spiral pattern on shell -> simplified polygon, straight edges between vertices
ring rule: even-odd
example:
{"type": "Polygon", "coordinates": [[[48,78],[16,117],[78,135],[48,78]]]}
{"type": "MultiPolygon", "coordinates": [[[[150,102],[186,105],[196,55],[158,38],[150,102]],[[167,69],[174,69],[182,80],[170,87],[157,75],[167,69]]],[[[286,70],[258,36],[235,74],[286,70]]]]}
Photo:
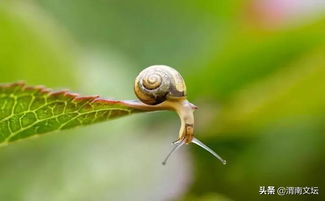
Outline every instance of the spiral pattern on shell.
{"type": "Polygon", "coordinates": [[[151,72],[153,73],[146,73],[144,77],[142,79],[142,83],[145,88],[152,90],[157,88],[161,85],[162,79],[161,75],[160,74],[156,72],[151,72]]]}
{"type": "Polygon", "coordinates": [[[162,65],[154,65],[156,66],[151,66],[147,68],[140,72],[135,81],[134,91],[138,98],[143,102],[147,104],[153,105],[158,104],[168,99],[184,97],[186,92],[186,89],[184,81],[181,75],[174,69],[170,67],[162,65]]]}

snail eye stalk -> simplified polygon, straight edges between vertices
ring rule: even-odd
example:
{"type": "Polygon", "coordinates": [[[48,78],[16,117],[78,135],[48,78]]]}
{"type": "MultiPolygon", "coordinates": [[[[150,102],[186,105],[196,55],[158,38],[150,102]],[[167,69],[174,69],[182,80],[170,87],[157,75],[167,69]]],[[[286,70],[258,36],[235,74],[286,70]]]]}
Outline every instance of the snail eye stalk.
{"type": "MultiPolygon", "coordinates": [[[[191,142],[199,146],[204,149],[210,153],[215,157],[221,161],[225,166],[227,162],[219,155],[214,151],[199,140],[196,138],[194,136],[191,142]]],[[[166,164],[171,155],[176,152],[179,148],[185,144],[185,140],[180,141],[175,143],[172,143],[175,144],[175,145],[166,157],[162,163],[163,165],[167,165],[166,164]]]]}
{"type": "Polygon", "coordinates": [[[166,164],[171,155],[177,151],[181,146],[185,144],[185,141],[183,140],[181,141],[176,143],[172,143],[174,144],[174,146],[167,156],[166,157],[162,163],[163,165],[167,165],[166,164]]]}
{"type": "Polygon", "coordinates": [[[214,151],[207,146],[199,140],[196,138],[194,136],[191,142],[199,146],[204,149],[210,153],[218,159],[225,165],[226,165],[227,161],[222,158],[214,151]]]}

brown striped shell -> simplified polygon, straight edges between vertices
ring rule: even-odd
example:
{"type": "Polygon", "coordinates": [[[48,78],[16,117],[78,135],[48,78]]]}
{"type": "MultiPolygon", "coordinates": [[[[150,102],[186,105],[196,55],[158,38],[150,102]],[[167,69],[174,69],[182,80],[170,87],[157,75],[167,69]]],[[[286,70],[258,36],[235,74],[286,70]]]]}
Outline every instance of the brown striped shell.
{"type": "Polygon", "coordinates": [[[174,69],[170,67],[163,65],[155,65],[147,68],[140,72],[135,81],[134,91],[137,97],[144,103],[151,105],[155,105],[160,103],[168,99],[173,99],[182,98],[186,96],[186,88],[184,80],[180,74],[174,69]]]}

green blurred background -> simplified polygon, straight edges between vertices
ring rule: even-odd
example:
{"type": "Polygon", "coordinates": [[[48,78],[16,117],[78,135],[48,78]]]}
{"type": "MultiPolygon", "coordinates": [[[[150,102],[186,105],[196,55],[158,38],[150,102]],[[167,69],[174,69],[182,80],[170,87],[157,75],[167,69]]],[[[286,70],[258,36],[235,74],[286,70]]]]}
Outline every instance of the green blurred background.
{"type": "Polygon", "coordinates": [[[112,121],[66,131],[12,144],[0,149],[0,201],[9,201],[176,201],[283,200],[323,200],[324,179],[325,85],[325,0],[239,0],[217,1],[173,0],[158,1],[142,0],[133,1],[113,0],[8,0],[0,2],[0,83],[23,80],[32,85],[42,84],[55,89],[67,88],[85,95],[98,94],[106,98],[125,99],[135,99],[133,92],[133,81],[139,71],[150,65],[163,64],[176,68],[185,78],[188,90],[188,99],[200,107],[196,114],[196,136],[224,157],[229,162],[225,167],[205,151],[193,145],[187,146],[174,155],[167,166],[162,166],[161,161],[171,147],[170,142],[176,139],[179,125],[178,118],[175,114],[168,112],[135,115],[112,121]],[[295,196],[259,195],[259,186],[318,186],[321,195],[295,196]]]}

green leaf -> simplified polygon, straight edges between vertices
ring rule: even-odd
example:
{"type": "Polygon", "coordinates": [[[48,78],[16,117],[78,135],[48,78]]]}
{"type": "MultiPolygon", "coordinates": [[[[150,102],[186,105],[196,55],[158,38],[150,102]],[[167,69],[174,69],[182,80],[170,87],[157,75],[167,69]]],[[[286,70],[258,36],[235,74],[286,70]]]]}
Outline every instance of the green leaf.
{"type": "Polygon", "coordinates": [[[62,90],[60,91],[53,91],[40,86],[27,86],[23,83],[14,83],[6,85],[0,85],[0,145],[25,138],[54,131],[61,130],[108,120],[138,112],[145,112],[145,110],[136,109],[130,102],[124,101],[118,101],[99,98],[99,96],[90,96],[82,97],[77,94],[62,90]]]}

